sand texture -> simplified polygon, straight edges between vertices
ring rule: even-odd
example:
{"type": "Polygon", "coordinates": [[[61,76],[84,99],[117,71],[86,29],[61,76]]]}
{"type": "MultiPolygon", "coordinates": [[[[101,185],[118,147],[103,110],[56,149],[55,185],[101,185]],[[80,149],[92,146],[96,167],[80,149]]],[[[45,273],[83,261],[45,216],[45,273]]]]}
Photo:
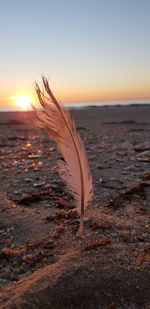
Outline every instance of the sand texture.
{"type": "Polygon", "coordinates": [[[117,106],[93,108],[72,111],[79,133],[84,141],[93,179],[95,197],[86,211],[83,238],[78,236],[79,219],[73,200],[60,178],[57,169],[57,160],[62,157],[57,151],[55,143],[51,141],[43,130],[33,126],[33,120],[32,113],[15,112],[9,113],[0,113],[0,250],[0,309],[48,309],[84,309],[150,309],[150,177],[150,106],[117,106]]]}

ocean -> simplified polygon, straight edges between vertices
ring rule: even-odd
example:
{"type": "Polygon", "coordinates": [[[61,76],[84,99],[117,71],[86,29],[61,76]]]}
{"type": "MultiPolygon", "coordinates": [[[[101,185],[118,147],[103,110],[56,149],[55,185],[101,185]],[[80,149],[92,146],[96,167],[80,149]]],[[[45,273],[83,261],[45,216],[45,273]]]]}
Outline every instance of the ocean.
{"type": "MultiPolygon", "coordinates": [[[[132,104],[136,105],[150,104],[150,99],[138,99],[136,100],[123,100],[113,101],[95,102],[80,102],[64,103],[64,105],[70,109],[77,109],[91,107],[109,106],[113,106],[132,105],[132,104]]],[[[23,111],[23,109],[19,106],[12,105],[8,106],[1,105],[0,108],[0,112],[15,111],[23,111]]],[[[30,107],[26,110],[32,110],[32,106],[30,109],[30,107]]]]}

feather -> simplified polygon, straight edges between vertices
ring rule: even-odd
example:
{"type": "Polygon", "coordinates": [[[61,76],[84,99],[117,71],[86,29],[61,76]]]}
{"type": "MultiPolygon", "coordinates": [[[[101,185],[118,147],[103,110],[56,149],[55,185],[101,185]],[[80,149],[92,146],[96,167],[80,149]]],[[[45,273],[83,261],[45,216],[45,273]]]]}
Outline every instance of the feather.
{"type": "Polygon", "coordinates": [[[36,124],[41,127],[45,129],[48,133],[49,137],[54,140],[57,144],[58,150],[64,158],[64,162],[62,161],[58,163],[58,170],[60,175],[67,186],[69,191],[73,197],[75,201],[78,213],[80,214],[80,226],[79,231],[81,235],[83,232],[83,225],[84,215],[85,209],[92,198],[93,192],[93,187],[91,174],[89,168],[87,159],[83,143],[78,133],[77,133],[74,120],[72,120],[69,112],[64,106],[57,101],[52,92],[49,86],[48,80],[44,77],[42,77],[43,85],[43,92],[40,88],[36,82],[36,90],[38,97],[40,103],[43,109],[41,111],[33,106],[35,112],[36,118],[36,124]]]}

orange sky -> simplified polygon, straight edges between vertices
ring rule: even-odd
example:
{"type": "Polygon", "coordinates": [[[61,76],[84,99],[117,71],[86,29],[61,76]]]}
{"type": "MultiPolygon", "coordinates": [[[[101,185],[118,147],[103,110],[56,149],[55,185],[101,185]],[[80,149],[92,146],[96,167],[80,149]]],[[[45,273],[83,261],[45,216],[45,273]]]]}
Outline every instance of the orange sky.
{"type": "MultiPolygon", "coordinates": [[[[76,85],[71,83],[70,79],[64,83],[58,83],[57,80],[54,82],[50,82],[52,90],[59,101],[64,102],[86,102],[103,101],[124,100],[145,99],[150,98],[150,90],[149,83],[145,83],[144,86],[139,80],[139,86],[135,81],[130,84],[130,80],[128,84],[120,81],[112,81],[112,83],[105,81],[101,81],[98,83],[97,79],[95,82],[91,80],[91,82],[87,81],[81,82],[81,84],[77,83],[76,85]]],[[[7,105],[16,104],[15,100],[12,100],[11,97],[18,96],[24,94],[30,97],[32,102],[35,103],[37,102],[37,97],[34,88],[34,82],[28,78],[26,81],[24,78],[21,84],[21,77],[20,79],[20,86],[17,81],[17,87],[13,81],[10,88],[8,84],[6,88],[5,87],[5,92],[1,96],[0,101],[0,105],[7,105]],[[22,87],[23,83],[27,84],[27,87],[22,87]]],[[[40,85],[40,78],[39,80],[38,80],[40,85]]]]}

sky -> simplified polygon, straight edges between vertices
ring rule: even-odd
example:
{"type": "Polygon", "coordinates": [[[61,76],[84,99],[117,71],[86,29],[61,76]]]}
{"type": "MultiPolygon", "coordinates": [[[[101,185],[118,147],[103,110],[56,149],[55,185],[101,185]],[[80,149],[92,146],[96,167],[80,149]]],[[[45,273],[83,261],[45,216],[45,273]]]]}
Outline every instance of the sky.
{"type": "Polygon", "coordinates": [[[150,0],[51,0],[0,0],[0,100],[0,105],[8,105],[12,104],[11,97],[24,94],[30,96],[35,103],[37,99],[34,88],[34,81],[40,82],[42,73],[48,77],[51,88],[58,99],[62,102],[94,102],[94,101],[139,99],[150,98],[150,0]]]}

